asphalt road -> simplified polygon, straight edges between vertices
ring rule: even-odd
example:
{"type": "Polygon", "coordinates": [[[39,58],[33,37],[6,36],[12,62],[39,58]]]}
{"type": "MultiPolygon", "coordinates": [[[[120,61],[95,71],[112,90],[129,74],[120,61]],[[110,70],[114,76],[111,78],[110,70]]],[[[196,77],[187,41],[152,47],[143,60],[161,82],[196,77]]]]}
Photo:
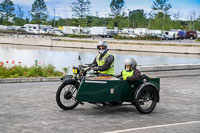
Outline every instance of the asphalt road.
{"type": "Polygon", "coordinates": [[[165,78],[161,79],[161,94],[160,92],[161,101],[157,105],[154,111],[150,114],[145,115],[138,112],[135,107],[131,106],[103,107],[99,107],[89,104],[79,105],[74,110],[66,111],[61,110],[57,105],[55,99],[56,91],[61,82],[44,82],[24,83],[0,84],[0,133],[92,133],[107,132],[114,133],[118,132],[137,133],[190,133],[199,133],[200,121],[200,76],[186,77],[165,78]]]}

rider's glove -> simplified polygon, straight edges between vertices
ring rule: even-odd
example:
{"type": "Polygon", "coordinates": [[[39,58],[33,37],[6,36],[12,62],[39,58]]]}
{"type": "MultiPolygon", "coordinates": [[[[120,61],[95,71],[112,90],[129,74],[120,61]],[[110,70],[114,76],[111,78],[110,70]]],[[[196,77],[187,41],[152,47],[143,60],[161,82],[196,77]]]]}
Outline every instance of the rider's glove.
{"type": "Polygon", "coordinates": [[[95,71],[98,71],[99,69],[99,67],[93,67],[94,72],[95,71]]]}

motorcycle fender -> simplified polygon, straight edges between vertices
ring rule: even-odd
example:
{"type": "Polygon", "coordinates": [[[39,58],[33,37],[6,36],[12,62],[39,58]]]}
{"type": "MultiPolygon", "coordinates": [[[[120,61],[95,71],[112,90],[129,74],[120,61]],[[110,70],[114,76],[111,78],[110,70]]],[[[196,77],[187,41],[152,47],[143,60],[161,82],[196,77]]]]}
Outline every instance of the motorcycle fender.
{"type": "Polygon", "coordinates": [[[65,79],[63,82],[63,84],[75,83],[78,82],[76,79],[65,79]]]}
{"type": "Polygon", "coordinates": [[[151,86],[155,89],[158,96],[157,102],[158,101],[159,103],[160,99],[159,92],[158,93],[158,88],[154,85],[150,83],[143,83],[142,85],[137,88],[134,94],[134,99],[137,99],[139,93],[142,88],[146,86],[151,86]]]}

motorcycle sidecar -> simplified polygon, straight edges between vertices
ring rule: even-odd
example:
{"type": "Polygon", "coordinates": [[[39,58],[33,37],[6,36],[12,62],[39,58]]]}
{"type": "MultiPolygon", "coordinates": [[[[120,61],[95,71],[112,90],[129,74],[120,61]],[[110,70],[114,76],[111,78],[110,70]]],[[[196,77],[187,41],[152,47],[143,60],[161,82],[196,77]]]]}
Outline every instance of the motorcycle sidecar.
{"type": "Polygon", "coordinates": [[[104,78],[100,77],[98,78],[94,77],[96,78],[87,78],[83,79],[78,89],[77,95],[76,96],[76,100],[80,102],[99,103],[104,103],[117,102],[121,103],[124,102],[128,102],[133,105],[136,106],[137,110],[142,113],[149,113],[153,111],[156,106],[157,102],[159,102],[160,81],[160,79],[158,78],[152,78],[146,77],[139,80],[134,80],[136,81],[131,82],[124,80],[120,80],[116,78],[111,77],[109,78],[104,78]]]}

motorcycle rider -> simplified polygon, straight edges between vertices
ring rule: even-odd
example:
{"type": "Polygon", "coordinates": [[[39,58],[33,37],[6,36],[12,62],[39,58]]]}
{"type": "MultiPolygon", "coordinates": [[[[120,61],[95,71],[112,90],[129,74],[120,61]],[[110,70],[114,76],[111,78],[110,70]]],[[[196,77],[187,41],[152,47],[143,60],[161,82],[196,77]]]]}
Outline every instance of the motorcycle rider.
{"type": "Polygon", "coordinates": [[[106,41],[99,41],[97,45],[98,53],[98,54],[95,58],[92,64],[96,65],[95,66],[94,68],[93,66],[93,70],[97,71],[98,73],[108,75],[114,75],[114,56],[110,53],[108,49],[108,45],[106,41]]]}
{"type": "Polygon", "coordinates": [[[125,66],[124,67],[125,69],[120,73],[122,74],[115,76],[119,78],[120,77],[124,80],[133,81],[141,77],[141,72],[136,68],[137,66],[137,61],[136,63],[135,59],[131,58],[127,59],[124,61],[125,66]]]}

